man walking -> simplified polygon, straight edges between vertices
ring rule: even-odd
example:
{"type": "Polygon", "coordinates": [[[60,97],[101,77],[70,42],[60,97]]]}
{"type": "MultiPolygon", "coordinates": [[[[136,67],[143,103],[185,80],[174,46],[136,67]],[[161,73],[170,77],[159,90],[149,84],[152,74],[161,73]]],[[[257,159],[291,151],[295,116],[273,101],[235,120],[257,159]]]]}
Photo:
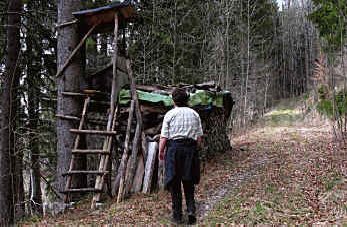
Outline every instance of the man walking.
{"type": "Polygon", "coordinates": [[[172,96],[174,103],[174,108],[166,113],[163,122],[159,147],[159,160],[163,162],[165,153],[165,188],[170,191],[172,199],[172,206],[173,214],[168,218],[172,221],[178,224],[183,223],[182,214],[182,202],[181,181],[183,185],[187,208],[188,216],[188,224],[194,224],[196,221],[195,213],[196,209],[195,205],[194,192],[195,187],[194,184],[198,184],[200,180],[199,157],[198,148],[201,142],[203,133],[201,124],[201,120],[198,113],[187,106],[187,104],[189,97],[184,90],[178,88],[173,91],[172,96]],[[165,148],[167,148],[166,153],[165,148]]]}

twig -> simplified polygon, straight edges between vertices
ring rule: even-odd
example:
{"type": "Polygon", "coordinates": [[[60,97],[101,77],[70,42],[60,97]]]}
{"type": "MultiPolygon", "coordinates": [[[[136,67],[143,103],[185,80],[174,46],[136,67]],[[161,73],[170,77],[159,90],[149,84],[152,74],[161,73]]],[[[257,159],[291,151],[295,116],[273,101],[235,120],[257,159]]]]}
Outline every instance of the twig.
{"type": "Polygon", "coordinates": [[[40,176],[46,183],[49,187],[54,193],[58,198],[62,200],[63,199],[55,190],[51,185],[47,179],[43,176],[41,172],[40,171],[40,176]]]}

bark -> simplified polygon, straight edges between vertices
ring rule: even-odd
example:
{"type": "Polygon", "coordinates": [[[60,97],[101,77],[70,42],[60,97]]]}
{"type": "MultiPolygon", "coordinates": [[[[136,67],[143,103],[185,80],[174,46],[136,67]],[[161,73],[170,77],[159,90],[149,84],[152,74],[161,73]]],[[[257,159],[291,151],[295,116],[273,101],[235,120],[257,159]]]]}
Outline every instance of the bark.
{"type": "MultiPolygon", "coordinates": [[[[68,96],[63,96],[62,92],[78,92],[80,88],[80,79],[83,72],[84,61],[81,57],[81,52],[79,51],[67,67],[62,75],[58,79],[57,113],[57,114],[64,115],[78,116],[81,112],[82,105],[74,97],[68,96]]],[[[65,180],[62,174],[68,170],[71,157],[71,149],[74,143],[75,136],[68,131],[72,128],[77,128],[76,122],[71,121],[61,118],[57,118],[57,169],[56,186],[59,191],[63,191],[65,187],[65,180]]],[[[57,51],[58,53],[57,60],[58,72],[62,67],[80,41],[80,36],[75,25],[61,27],[58,31],[58,36],[57,51]]],[[[58,5],[58,24],[62,24],[73,20],[72,12],[81,9],[82,3],[81,1],[77,1],[59,0],[58,5]]],[[[75,176],[73,182],[74,182],[73,186],[80,187],[86,187],[86,177],[75,176]]],[[[84,169],[86,165],[86,161],[85,157],[77,156],[75,161],[76,161],[75,169],[84,169]]]]}
{"type": "MultiPolygon", "coordinates": [[[[2,119],[1,132],[2,141],[1,139],[0,166],[0,208],[0,225],[4,226],[15,223],[15,208],[17,187],[15,173],[16,164],[15,147],[15,140],[14,133],[16,129],[17,90],[19,85],[20,69],[18,63],[20,51],[20,32],[21,18],[19,13],[9,13],[8,16],[7,39],[7,53],[5,67],[5,74],[1,104],[1,115],[2,119]]],[[[14,0],[9,2],[8,9],[9,12],[21,12],[22,8],[22,4],[21,0],[14,0]]]]}

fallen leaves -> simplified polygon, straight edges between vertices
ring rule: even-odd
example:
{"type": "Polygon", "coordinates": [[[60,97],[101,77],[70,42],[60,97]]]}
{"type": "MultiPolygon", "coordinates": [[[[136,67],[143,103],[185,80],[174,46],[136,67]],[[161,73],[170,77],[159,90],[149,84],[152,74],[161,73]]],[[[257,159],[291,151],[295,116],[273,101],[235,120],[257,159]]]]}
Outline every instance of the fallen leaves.
{"type": "MultiPolygon", "coordinates": [[[[346,145],[333,141],[330,135],[326,130],[315,127],[277,127],[275,128],[265,128],[233,139],[234,150],[225,152],[209,162],[203,163],[201,183],[196,188],[197,211],[199,223],[203,225],[242,224],[264,224],[279,225],[318,224],[325,225],[347,223],[347,152],[346,145]]],[[[114,224],[131,225],[168,225],[166,218],[171,211],[171,199],[169,193],[161,191],[150,195],[142,194],[136,194],[127,200],[119,204],[112,200],[107,201],[108,205],[97,213],[90,210],[88,204],[82,208],[53,217],[44,218],[33,224],[39,226],[54,225],[58,223],[62,226],[89,225],[110,225],[114,224]]]]}
{"type": "MultiPolygon", "coordinates": [[[[248,142],[242,137],[242,144],[258,141],[255,145],[249,147],[248,157],[240,163],[236,170],[242,172],[253,167],[256,171],[244,182],[238,187],[237,194],[245,200],[241,202],[235,199],[236,190],[232,190],[227,194],[230,198],[227,202],[223,201],[219,202],[232,204],[230,211],[231,215],[224,214],[220,209],[217,213],[215,209],[211,211],[205,223],[214,224],[218,215],[224,218],[228,216],[229,223],[250,224],[265,223],[280,224],[344,223],[347,217],[345,210],[347,194],[347,190],[340,190],[340,188],[347,189],[346,178],[346,161],[347,153],[344,145],[333,141],[330,135],[324,130],[320,131],[316,128],[301,128],[293,127],[284,129],[279,133],[279,128],[274,129],[272,133],[267,130],[261,131],[262,137],[255,133],[248,134],[248,142]],[[338,195],[339,200],[335,198],[332,202],[322,198],[333,198],[331,195],[338,195]],[[332,190],[335,194],[325,195],[332,190]],[[233,210],[239,210],[236,214],[233,210]]],[[[215,205],[221,207],[222,205],[215,205]]]]}

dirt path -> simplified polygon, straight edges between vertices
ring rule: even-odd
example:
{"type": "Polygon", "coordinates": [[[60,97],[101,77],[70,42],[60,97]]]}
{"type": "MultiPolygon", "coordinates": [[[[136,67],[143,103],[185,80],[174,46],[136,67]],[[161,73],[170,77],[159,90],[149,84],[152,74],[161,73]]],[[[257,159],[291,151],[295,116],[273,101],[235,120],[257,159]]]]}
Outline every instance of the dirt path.
{"type": "MultiPolygon", "coordinates": [[[[254,130],[250,133],[233,138],[233,150],[220,154],[214,159],[203,165],[201,182],[197,188],[196,193],[198,224],[214,225],[220,223],[231,224],[283,224],[342,223],[346,221],[347,203],[347,154],[345,145],[333,141],[327,127],[305,127],[300,125],[287,127],[264,127],[254,130]]],[[[35,224],[42,225],[84,225],[88,224],[99,225],[127,224],[138,225],[147,224],[156,225],[170,223],[165,219],[171,211],[171,201],[168,192],[158,192],[149,195],[137,194],[121,204],[117,204],[113,201],[108,201],[106,206],[101,210],[90,211],[88,202],[78,204],[74,209],[55,217],[46,217],[38,220],[35,224]]],[[[29,226],[35,222],[26,222],[29,226]]]]}
{"type": "Polygon", "coordinates": [[[244,154],[247,158],[241,158],[235,164],[226,186],[220,190],[222,197],[211,197],[213,208],[202,212],[201,224],[215,224],[220,223],[231,224],[304,224],[338,224],[347,223],[347,159],[346,144],[335,142],[332,137],[328,126],[309,127],[301,125],[286,127],[264,127],[242,136],[234,137],[234,148],[245,148],[244,154]]]}

